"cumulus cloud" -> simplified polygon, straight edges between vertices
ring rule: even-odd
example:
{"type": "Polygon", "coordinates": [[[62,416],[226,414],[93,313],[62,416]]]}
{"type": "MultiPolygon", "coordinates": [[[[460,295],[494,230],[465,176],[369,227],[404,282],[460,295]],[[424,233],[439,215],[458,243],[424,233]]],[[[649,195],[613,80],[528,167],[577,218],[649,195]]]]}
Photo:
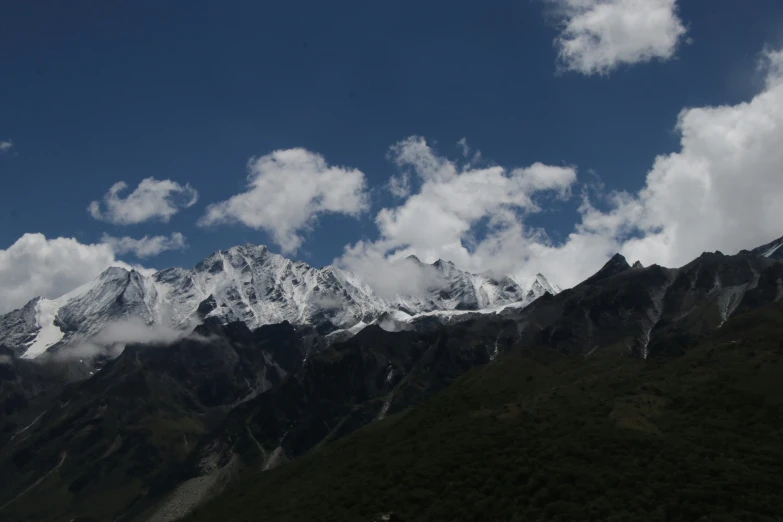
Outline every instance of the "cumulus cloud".
{"type": "Polygon", "coordinates": [[[551,166],[537,163],[527,167],[508,170],[499,166],[477,169],[451,161],[436,154],[423,138],[414,136],[391,146],[390,158],[400,169],[413,171],[422,183],[419,191],[409,197],[400,206],[381,209],[374,219],[381,237],[375,242],[361,242],[348,246],[336,263],[360,274],[381,294],[409,294],[432,283],[432,275],[415,263],[393,262],[414,254],[427,264],[440,258],[452,261],[462,268],[475,271],[511,272],[519,263],[519,259],[496,252],[496,243],[522,225],[525,215],[541,211],[541,199],[566,199],[570,197],[570,190],[576,179],[576,171],[570,167],[551,166]],[[477,238],[476,228],[482,224],[488,231],[477,238]]]}
{"type": "Polygon", "coordinates": [[[59,238],[49,239],[39,233],[27,233],[6,249],[0,252],[0,314],[22,307],[31,299],[38,296],[52,299],[57,298],[92,280],[109,267],[118,266],[129,270],[134,269],[149,276],[156,271],[137,265],[131,265],[115,258],[115,254],[133,252],[139,257],[152,256],[157,249],[178,248],[185,243],[185,237],[176,232],[169,237],[161,236],[140,239],[104,237],[102,243],[84,244],[73,238],[59,238]]]}
{"type": "Polygon", "coordinates": [[[783,235],[783,126],[783,52],[766,50],[760,58],[767,75],[764,89],[749,101],[732,105],[687,108],[680,113],[675,128],[681,137],[679,151],[657,157],[647,174],[643,188],[637,192],[610,191],[589,181],[582,186],[579,220],[564,241],[554,241],[545,231],[525,224],[526,217],[554,201],[539,199],[545,195],[567,198],[576,180],[574,169],[537,165],[509,171],[499,166],[483,169],[467,168],[434,153],[422,138],[412,138],[393,146],[393,160],[402,168],[412,168],[422,181],[421,189],[397,206],[381,209],[375,217],[380,239],[347,246],[337,263],[354,270],[384,293],[404,293],[424,283],[414,275],[385,272],[385,264],[413,253],[428,263],[440,258],[454,262],[459,267],[476,272],[488,271],[510,275],[523,282],[539,272],[562,287],[572,287],[599,269],[615,253],[620,252],[631,261],[677,267],[699,256],[702,252],[720,250],[729,254],[758,246],[783,235]],[[475,234],[476,225],[484,223],[486,230],[475,234]]]}
{"type": "Polygon", "coordinates": [[[187,247],[186,239],[184,235],[178,232],[174,232],[169,236],[158,235],[158,236],[145,236],[139,239],[126,236],[122,237],[114,237],[107,234],[103,234],[102,242],[111,246],[115,253],[119,255],[130,253],[139,258],[144,258],[156,256],[165,251],[174,250],[181,250],[187,247]]]}
{"type": "Polygon", "coordinates": [[[14,145],[13,141],[9,140],[3,140],[1,141],[0,142],[0,153],[4,153],[8,151],[14,147],[14,145]]]}
{"type": "Polygon", "coordinates": [[[47,239],[43,234],[29,233],[24,235],[8,248],[0,252],[0,314],[22,306],[33,297],[40,296],[55,298],[91,280],[106,268],[116,263],[111,245],[104,244],[83,244],[73,238],[47,239]]]}
{"type": "Polygon", "coordinates": [[[295,252],[303,242],[302,232],[311,228],[319,215],[330,213],[343,214],[356,217],[369,208],[364,174],[360,170],[328,165],[323,156],[301,148],[285,150],[278,150],[264,156],[250,159],[248,163],[248,187],[246,191],[217,204],[210,205],[199,223],[203,226],[227,223],[240,223],[255,229],[262,229],[268,232],[285,253],[295,252]]]}
{"type": "Polygon", "coordinates": [[[392,299],[398,296],[423,296],[431,289],[438,286],[442,282],[440,273],[435,268],[428,264],[424,264],[415,259],[408,259],[401,251],[395,252],[393,242],[360,242],[347,246],[342,257],[336,262],[362,277],[364,281],[368,283],[376,294],[385,299],[392,299]]]}
{"type": "Polygon", "coordinates": [[[656,59],[665,60],[672,58],[686,33],[686,29],[678,15],[676,0],[549,0],[555,7],[561,21],[560,33],[555,41],[559,57],[559,64],[563,69],[575,71],[587,75],[608,73],[620,66],[646,62],[656,59]]]}
{"type": "Polygon", "coordinates": [[[758,65],[759,69],[766,74],[766,84],[767,88],[774,88],[776,84],[780,83],[783,79],[783,50],[776,50],[768,48],[761,53],[758,65]]]}
{"type": "Polygon", "coordinates": [[[152,220],[166,222],[183,208],[192,207],[198,201],[198,192],[188,184],[182,185],[171,180],[157,180],[153,178],[143,179],[135,190],[123,198],[120,193],[127,189],[128,185],[122,181],[115,183],[104,196],[102,202],[94,201],[88,206],[88,210],[93,218],[119,225],[125,225],[136,224],[152,220]]]}
{"type": "Polygon", "coordinates": [[[747,102],[731,105],[685,109],[680,114],[675,128],[681,135],[679,152],[658,156],[647,176],[644,188],[637,194],[617,193],[612,195],[612,209],[601,213],[587,204],[583,223],[605,235],[616,234],[622,241],[622,253],[645,264],[654,263],[675,266],[685,263],[705,251],[721,250],[730,253],[765,243],[783,234],[783,150],[779,145],[783,138],[783,54],[779,51],[764,51],[762,59],[767,68],[766,88],[747,102]],[[632,237],[622,239],[631,232],[632,237]]]}

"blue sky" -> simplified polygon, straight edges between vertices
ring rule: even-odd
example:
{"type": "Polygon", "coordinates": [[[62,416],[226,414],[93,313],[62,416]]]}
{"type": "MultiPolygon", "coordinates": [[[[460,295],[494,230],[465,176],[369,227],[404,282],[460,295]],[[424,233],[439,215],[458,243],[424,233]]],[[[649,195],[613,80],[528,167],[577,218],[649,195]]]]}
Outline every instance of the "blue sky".
{"type": "MultiPolygon", "coordinates": [[[[656,223],[642,193],[657,155],[688,153],[676,124],[683,109],[738,106],[771,91],[774,65],[759,69],[759,61],[783,46],[783,3],[772,0],[653,0],[672,15],[668,28],[682,26],[668,49],[661,50],[666,23],[618,34],[631,55],[611,56],[596,70],[581,55],[569,62],[562,56],[564,34],[595,22],[598,0],[501,0],[494,2],[323,2],[281,3],[257,2],[5,3],[0,9],[0,44],[3,54],[0,92],[0,164],[2,225],[0,232],[0,281],[18,293],[57,292],[90,274],[61,274],[43,285],[24,285],[36,275],[8,266],[19,260],[50,270],[59,251],[10,253],[24,234],[41,233],[47,239],[72,238],[80,245],[109,244],[118,258],[149,267],[190,266],[214,251],[248,241],[267,245],[318,266],[338,259],[356,271],[404,251],[453,259],[470,269],[518,270],[524,275],[552,266],[555,282],[569,284],[594,268],[613,249],[666,265],[682,262],[696,250],[676,246],[694,241],[670,234],[662,244],[632,242],[682,224],[656,223]],[[434,178],[418,160],[403,160],[389,148],[402,141],[454,166],[459,173],[499,166],[505,176],[538,163],[572,170],[576,178],[529,193],[535,204],[520,204],[519,194],[484,204],[488,209],[462,218],[471,228],[460,237],[465,253],[445,244],[436,248],[396,236],[402,213],[383,230],[375,222],[382,208],[400,208],[434,178]],[[207,207],[247,191],[249,159],[296,148],[323,158],[327,166],[361,171],[364,185],[356,201],[338,211],[306,214],[306,225],[276,233],[268,226],[252,227],[227,210],[206,224],[207,207]],[[174,211],[165,222],[158,213],[137,223],[113,224],[104,203],[98,220],[87,209],[119,181],[126,182],[125,197],[147,178],[176,182],[174,211]],[[597,224],[604,242],[583,260],[579,241],[552,257],[586,219],[632,214],[634,204],[643,209],[620,225],[597,224]],[[168,237],[178,233],[171,250],[140,258],[122,250],[117,238],[168,237]],[[398,199],[386,188],[390,178],[410,170],[410,193],[398,199]],[[297,236],[297,249],[285,248],[279,238],[297,236]],[[492,205],[503,207],[515,217],[498,216],[492,205]],[[465,156],[457,142],[464,137],[471,151],[465,156]],[[497,244],[525,243],[521,252],[497,244]],[[586,214],[584,191],[589,191],[591,214],[586,214]],[[495,233],[494,251],[482,241],[495,233]],[[487,258],[507,256],[505,263],[487,262],[487,258]],[[466,165],[478,149],[482,157],[466,165]]],[[[737,248],[736,230],[748,224],[734,221],[723,226],[727,236],[692,231],[715,248],[737,248]]],[[[767,191],[743,195],[745,204],[782,187],[770,165],[757,185],[767,191]]],[[[744,241],[771,240],[771,224],[750,230],[744,241]]],[[[744,155],[733,171],[739,180],[754,163],[744,155]]],[[[96,267],[112,256],[103,249],[96,267]]],[[[609,0],[608,6],[623,9],[622,0],[609,0]]],[[[301,156],[284,171],[301,167],[301,156]]]]}

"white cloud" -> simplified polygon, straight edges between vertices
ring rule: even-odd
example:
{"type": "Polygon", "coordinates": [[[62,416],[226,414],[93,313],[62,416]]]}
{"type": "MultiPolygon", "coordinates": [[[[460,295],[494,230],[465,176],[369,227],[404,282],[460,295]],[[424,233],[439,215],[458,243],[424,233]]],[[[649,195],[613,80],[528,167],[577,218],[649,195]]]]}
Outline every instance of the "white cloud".
{"type": "Polygon", "coordinates": [[[41,233],[27,233],[6,249],[0,252],[0,314],[22,307],[30,300],[38,296],[52,299],[57,298],[92,280],[107,268],[116,266],[134,270],[149,276],[156,271],[137,265],[131,265],[115,258],[115,254],[133,252],[139,257],[151,256],[164,250],[185,247],[185,237],[176,232],[169,236],[146,237],[141,239],[104,237],[102,243],[84,244],[73,238],[61,238],[48,239],[41,233]]]}
{"type": "Polygon", "coordinates": [[[441,258],[452,261],[462,268],[475,271],[493,271],[507,273],[517,270],[521,260],[505,249],[499,253],[496,244],[507,240],[516,245],[516,239],[507,237],[513,231],[519,231],[525,215],[541,210],[541,198],[567,199],[570,195],[570,188],[577,178],[574,168],[550,166],[539,163],[509,171],[501,167],[474,169],[470,165],[462,166],[436,154],[423,138],[413,136],[392,146],[390,158],[402,169],[410,169],[422,180],[419,191],[409,197],[398,207],[380,209],[375,219],[381,238],[374,242],[362,242],[346,247],[344,254],[336,263],[360,274],[381,294],[408,293],[431,282],[431,274],[424,273],[413,264],[389,263],[413,253],[427,264],[441,258]],[[474,237],[474,228],[485,224],[489,231],[482,237],[474,237]]]}
{"type": "Polygon", "coordinates": [[[405,259],[404,255],[393,252],[394,242],[367,242],[359,241],[355,245],[347,246],[342,257],[336,262],[362,277],[372,288],[376,294],[383,298],[392,299],[398,295],[407,296],[416,296],[425,295],[428,289],[437,286],[440,280],[440,274],[432,266],[405,259]]]}
{"type": "Polygon", "coordinates": [[[647,177],[645,187],[637,194],[616,194],[611,212],[603,213],[588,208],[586,219],[594,229],[617,230],[621,238],[624,231],[636,231],[638,237],[623,240],[622,252],[632,259],[640,258],[645,265],[654,262],[671,266],[684,264],[704,251],[720,250],[729,253],[763,244],[783,234],[783,148],[779,147],[783,139],[783,53],[766,51],[763,57],[768,69],[766,88],[749,102],[732,105],[685,109],[679,116],[676,128],[681,135],[680,152],[657,157],[647,177]]]}
{"type": "Polygon", "coordinates": [[[783,51],[765,51],[762,56],[767,76],[764,90],[747,102],[731,105],[684,109],[678,117],[676,129],[680,134],[680,151],[656,157],[640,192],[602,192],[604,187],[589,180],[584,186],[579,222],[564,240],[556,243],[544,231],[526,225],[525,217],[545,206],[536,196],[551,194],[565,199],[576,179],[573,169],[540,165],[508,171],[501,167],[468,169],[437,155],[418,137],[394,145],[392,158],[402,169],[412,167],[422,180],[421,189],[396,207],[382,209],[375,218],[381,238],[374,242],[361,242],[347,247],[337,263],[356,271],[382,292],[404,292],[420,284],[414,276],[392,272],[385,276],[385,263],[413,253],[427,263],[441,257],[475,273],[487,270],[527,279],[540,272],[562,287],[571,287],[597,271],[614,253],[621,252],[632,262],[639,259],[644,265],[682,266],[706,251],[719,250],[729,254],[764,244],[783,234],[783,122],[783,51]],[[474,234],[476,223],[487,223],[486,233],[474,234]]]}
{"type": "Polygon", "coordinates": [[[463,157],[468,157],[468,156],[470,152],[470,148],[467,142],[467,138],[466,137],[462,137],[457,143],[458,146],[462,152],[463,157]]]}
{"type": "Polygon", "coordinates": [[[287,253],[295,252],[303,241],[302,232],[311,228],[318,216],[328,213],[335,213],[356,216],[368,209],[368,201],[365,189],[365,176],[360,170],[341,167],[329,166],[321,155],[299,148],[278,150],[267,155],[251,159],[248,164],[248,190],[225,201],[209,206],[199,223],[204,226],[226,223],[240,223],[255,229],[263,229],[272,235],[274,241],[287,253]]]}
{"type": "MultiPolygon", "coordinates": [[[[175,342],[189,335],[198,323],[191,321],[181,329],[175,329],[158,323],[148,324],[140,317],[131,317],[127,319],[107,324],[100,332],[86,342],[66,347],[54,356],[59,359],[90,358],[100,355],[115,357],[121,354],[127,344],[139,343],[144,344],[158,344],[167,345],[175,342]]],[[[193,340],[199,340],[199,337],[194,335],[193,340]]]]}
{"type": "Polygon", "coordinates": [[[645,62],[657,59],[666,60],[673,57],[686,32],[686,28],[678,15],[676,0],[550,0],[555,6],[562,22],[561,31],[554,43],[558,50],[560,66],[565,69],[579,72],[586,75],[607,74],[619,66],[645,62]]]}
{"type": "Polygon", "coordinates": [[[102,202],[94,201],[89,205],[88,210],[93,218],[115,224],[122,225],[136,224],[155,219],[166,222],[182,208],[192,207],[198,201],[198,192],[188,184],[182,185],[171,180],[157,180],[153,178],[146,178],[140,182],[139,186],[124,199],[118,194],[128,188],[127,184],[121,181],[114,184],[105,195],[102,202]]]}
{"type": "Polygon", "coordinates": [[[116,254],[120,255],[130,253],[139,258],[144,258],[156,256],[165,251],[172,250],[180,250],[187,247],[186,239],[184,235],[178,232],[174,232],[169,236],[145,236],[139,239],[132,238],[127,236],[123,237],[114,237],[107,234],[103,234],[102,242],[111,246],[116,254]]]}
{"type": "Polygon", "coordinates": [[[72,238],[47,239],[43,234],[28,233],[24,235],[8,248],[0,252],[0,314],[22,306],[36,295],[54,299],[91,280],[110,265],[117,264],[111,246],[104,244],[83,244],[72,238]]]}
{"type": "Polygon", "coordinates": [[[406,172],[396,176],[392,176],[386,186],[387,190],[395,197],[400,199],[408,197],[411,193],[410,178],[410,174],[406,172]]]}
{"type": "Polygon", "coordinates": [[[783,81],[783,50],[766,49],[761,53],[758,66],[761,71],[766,73],[766,82],[767,88],[773,88],[779,83],[783,81]]]}
{"type": "Polygon", "coordinates": [[[9,140],[3,140],[5,141],[0,141],[0,153],[3,153],[9,151],[12,147],[13,149],[14,145],[13,141],[9,140]]]}

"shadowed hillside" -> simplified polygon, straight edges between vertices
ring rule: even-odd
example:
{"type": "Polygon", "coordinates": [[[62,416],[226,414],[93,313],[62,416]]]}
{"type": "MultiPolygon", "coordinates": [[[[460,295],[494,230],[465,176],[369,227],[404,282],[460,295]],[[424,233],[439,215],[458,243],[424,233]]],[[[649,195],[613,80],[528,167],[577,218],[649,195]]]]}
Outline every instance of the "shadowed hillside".
{"type": "Polygon", "coordinates": [[[583,359],[567,358],[548,348],[520,350],[465,375],[440,394],[415,409],[373,425],[282,468],[253,477],[199,511],[189,521],[252,521],[262,515],[266,521],[470,521],[587,520],[602,521],[779,520],[783,496],[783,341],[783,303],[741,315],[681,357],[643,361],[622,354],[583,359]]]}

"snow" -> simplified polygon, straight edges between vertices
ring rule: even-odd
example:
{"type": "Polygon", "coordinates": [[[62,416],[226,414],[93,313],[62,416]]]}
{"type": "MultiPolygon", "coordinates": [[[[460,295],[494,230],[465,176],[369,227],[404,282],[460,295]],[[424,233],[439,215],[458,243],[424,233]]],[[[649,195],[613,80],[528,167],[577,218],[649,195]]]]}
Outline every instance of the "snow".
{"type": "Polygon", "coordinates": [[[63,338],[64,334],[54,323],[59,307],[58,301],[42,299],[36,305],[36,323],[40,328],[36,338],[32,341],[27,350],[22,356],[22,358],[34,358],[45,352],[49,347],[57,343],[63,338]]]}
{"type": "Polygon", "coordinates": [[[541,273],[536,275],[536,282],[544,288],[548,292],[554,295],[559,294],[562,290],[558,286],[549,282],[541,273]]]}
{"type": "Polygon", "coordinates": [[[769,257],[773,255],[782,245],[783,247],[783,242],[780,242],[769,249],[769,250],[762,254],[765,257],[769,257]]]}
{"type": "Polygon", "coordinates": [[[508,276],[498,279],[488,274],[473,274],[459,269],[451,263],[439,262],[432,265],[439,274],[440,284],[421,295],[385,299],[375,294],[371,287],[354,274],[333,266],[317,269],[271,252],[265,247],[247,244],[214,253],[192,269],[174,268],[152,273],[121,267],[110,267],[95,280],[55,300],[40,299],[36,306],[37,336],[26,347],[24,358],[37,357],[57,342],[71,343],[90,339],[113,322],[139,316],[147,324],[158,324],[180,329],[192,326],[200,305],[211,296],[215,306],[208,315],[224,322],[243,321],[252,329],[286,320],[294,324],[311,324],[327,320],[353,335],[382,316],[406,323],[423,316],[453,317],[471,313],[495,313],[510,307],[523,307],[547,292],[556,293],[560,290],[539,274],[530,286],[521,285],[508,276]],[[54,324],[58,315],[75,329],[66,335],[54,324]],[[479,310],[456,310],[465,306],[479,310]]]}
{"type": "Polygon", "coordinates": [[[353,335],[355,335],[365,328],[367,325],[365,322],[361,321],[360,322],[353,326],[348,329],[348,333],[349,332],[353,335]]]}
{"type": "Polygon", "coordinates": [[[22,358],[34,358],[45,352],[47,349],[63,339],[64,333],[54,323],[60,309],[66,304],[72,300],[82,296],[89,292],[97,282],[91,281],[67,293],[55,300],[40,298],[36,305],[36,324],[40,329],[34,339],[29,343],[28,348],[22,356],[22,358]]]}

